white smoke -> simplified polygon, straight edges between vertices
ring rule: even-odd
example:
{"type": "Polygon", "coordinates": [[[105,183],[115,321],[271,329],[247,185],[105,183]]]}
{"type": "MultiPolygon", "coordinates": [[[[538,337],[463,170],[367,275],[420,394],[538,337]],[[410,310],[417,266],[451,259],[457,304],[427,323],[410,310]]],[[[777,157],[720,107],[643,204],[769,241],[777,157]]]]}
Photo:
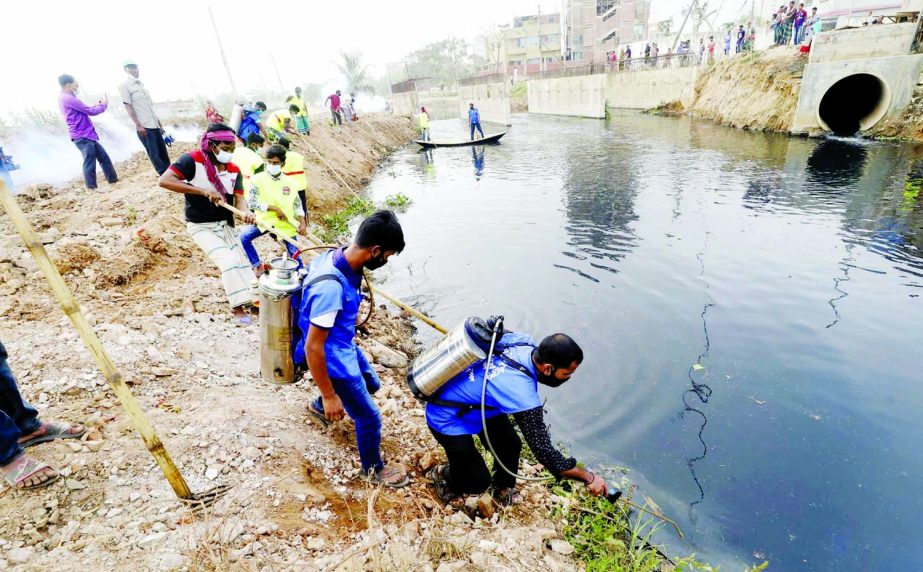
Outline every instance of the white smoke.
{"type": "MultiPolygon", "coordinates": [[[[30,125],[22,128],[3,145],[5,153],[12,156],[14,161],[20,168],[10,173],[15,186],[19,188],[38,183],[60,185],[82,176],[82,155],[66,133],[56,133],[50,126],[30,125]]],[[[133,153],[144,150],[135,130],[126,120],[106,112],[92,118],[101,142],[114,164],[128,159],[133,153]]],[[[164,132],[171,135],[178,141],[196,142],[201,136],[201,129],[190,125],[166,126],[164,132]]],[[[98,173],[100,180],[105,179],[98,173]]]]}
{"type": "MultiPolygon", "coordinates": [[[[82,155],[66,133],[55,133],[50,126],[29,125],[18,130],[4,145],[5,154],[11,155],[20,168],[10,173],[15,186],[20,187],[38,183],[62,184],[82,174],[82,155]]],[[[134,129],[115,118],[105,113],[92,118],[101,142],[113,162],[124,161],[133,153],[143,149],[134,129]]]]}

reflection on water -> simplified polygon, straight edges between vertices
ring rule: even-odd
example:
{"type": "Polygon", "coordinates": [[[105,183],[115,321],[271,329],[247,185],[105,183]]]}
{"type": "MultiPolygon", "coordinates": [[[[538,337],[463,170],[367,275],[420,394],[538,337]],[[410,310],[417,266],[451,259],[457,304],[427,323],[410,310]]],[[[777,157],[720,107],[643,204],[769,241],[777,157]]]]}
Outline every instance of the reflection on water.
{"type": "MultiPolygon", "coordinates": [[[[395,292],[450,325],[474,314],[504,313],[509,327],[538,336],[557,331],[570,332],[585,350],[585,361],[572,381],[544,394],[554,435],[590,466],[615,464],[631,468],[630,478],[684,528],[686,543],[663,530],[654,538],[676,554],[692,552],[731,571],[764,556],[779,570],[923,570],[923,550],[917,532],[923,512],[923,457],[916,452],[923,437],[920,330],[923,319],[923,151],[914,147],[846,140],[811,140],[737,131],[708,123],[617,113],[611,122],[518,116],[500,145],[401,152],[371,183],[376,200],[401,191],[414,202],[401,217],[408,247],[377,275],[395,292]]],[[[449,136],[465,127],[456,121],[434,124],[449,136]]],[[[420,341],[430,342],[434,335],[421,329],[420,341]]]]}
{"type": "Polygon", "coordinates": [[[474,167],[475,179],[479,181],[484,172],[484,164],[485,146],[472,146],[472,160],[474,167]]]}

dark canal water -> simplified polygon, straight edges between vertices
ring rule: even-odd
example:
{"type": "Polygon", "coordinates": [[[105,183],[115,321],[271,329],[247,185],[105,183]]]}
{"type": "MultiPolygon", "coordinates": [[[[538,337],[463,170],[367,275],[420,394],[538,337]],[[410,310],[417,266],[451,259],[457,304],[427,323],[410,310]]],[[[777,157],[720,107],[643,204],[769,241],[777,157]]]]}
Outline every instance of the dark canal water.
{"type": "MultiPolygon", "coordinates": [[[[923,349],[923,194],[916,196],[923,176],[923,150],[882,143],[798,139],[745,132],[687,120],[618,113],[610,122],[519,116],[500,146],[399,152],[374,178],[370,191],[376,200],[401,191],[414,201],[402,217],[408,248],[381,272],[387,288],[450,326],[470,315],[505,314],[508,327],[540,337],[561,330],[582,344],[587,358],[571,383],[545,393],[553,435],[590,466],[627,466],[629,479],[685,529],[686,543],[664,528],[656,539],[677,554],[693,553],[730,571],[768,558],[774,570],[923,570],[923,349]]],[[[435,123],[433,137],[462,134],[464,126],[455,121],[435,123]]]]}

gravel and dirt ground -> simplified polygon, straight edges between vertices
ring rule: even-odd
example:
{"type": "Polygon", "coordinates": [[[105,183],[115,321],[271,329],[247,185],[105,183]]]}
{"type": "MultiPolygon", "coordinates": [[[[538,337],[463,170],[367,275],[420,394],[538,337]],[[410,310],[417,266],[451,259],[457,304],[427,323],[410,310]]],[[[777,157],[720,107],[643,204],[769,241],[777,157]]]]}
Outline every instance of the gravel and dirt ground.
{"type": "MultiPolygon", "coordinates": [[[[526,486],[525,503],[487,518],[477,517],[477,498],[463,506],[442,507],[422,475],[441,455],[423,422],[422,409],[405,387],[407,356],[416,352],[408,319],[379,308],[361,344],[372,357],[385,385],[376,397],[384,416],[383,447],[388,457],[412,467],[412,486],[398,491],[375,489],[362,479],[349,420],[324,429],[307,415],[305,406],[315,390],[309,381],[281,387],[259,380],[258,326],[234,326],[216,271],[185,234],[181,198],[158,187],[148,159],[140,153],[118,166],[121,181],[88,193],[78,180],[59,189],[32,187],[17,198],[115,362],[132,385],[133,391],[193,490],[199,492],[223,483],[233,487],[215,506],[198,511],[178,501],[56,301],[5,214],[0,217],[0,335],[25,398],[39,408],[44,419],[86,423],[91,431],[80,441],[58,441],[31,449],[29,453],[59,469],[62,479],[37,493],[0,489],[0,569],[45,570],[469,570],[571,570],[578,567],[570,555],[573,549],[545,516],[559,499],[541,485],[526,486]]],[[[408,118],[369,116],[341,130],[315,121],[310,139],[294,144],[306,154],[311,214],[316,217],[344,205],[352,194],[310,147],[314,147],[353,189],[360,189],[383,158],[414,135],[408,118]]],[[[185,149],[173,147],[174,158],[185,149]]]]}

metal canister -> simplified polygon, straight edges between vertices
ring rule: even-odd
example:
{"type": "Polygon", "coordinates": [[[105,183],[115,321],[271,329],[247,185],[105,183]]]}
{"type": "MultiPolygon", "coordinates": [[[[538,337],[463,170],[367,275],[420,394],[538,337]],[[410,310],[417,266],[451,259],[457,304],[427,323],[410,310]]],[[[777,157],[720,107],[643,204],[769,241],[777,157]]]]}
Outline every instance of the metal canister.
{"type": "Polygon", "coordinates": [[[292,325],[293,315],[291,300],[292,293],[300,288],[300,282],[297,271],[299,265],[297,261],[287,257],[281,257],[270,260],[270,269],[261,276],[259,281],[260,351],[260,367],[262,379],[270,383],[283,384],[294,382],[295,370],[292,358],[292,325]]]}
{"type": "Polygon", "coordinates": [[[436,344],[416,358],[410,366],[407,378],[408,386],[416,397],[423,399],[433,396],[442,386],[475,363],[485,359],[491,339],[491,332],[484,321],[472,316],[452,330],[436,344]]]}

